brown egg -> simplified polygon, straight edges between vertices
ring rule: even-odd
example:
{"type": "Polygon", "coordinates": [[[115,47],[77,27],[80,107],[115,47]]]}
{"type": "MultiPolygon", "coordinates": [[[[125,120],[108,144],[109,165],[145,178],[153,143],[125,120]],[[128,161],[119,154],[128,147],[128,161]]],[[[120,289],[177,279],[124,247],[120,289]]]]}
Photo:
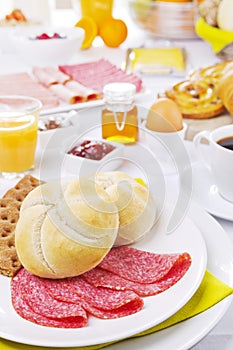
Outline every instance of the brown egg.
{"type": "Polygon", "coordinates": [[[147,128],[153,131],[162,132],[172,132],[181,130],[183,127],[182,115],[177,104],[173,100],[166,98],[162,98],[157,101],[151,106],[147,116],[146,125],[147,128]]]}

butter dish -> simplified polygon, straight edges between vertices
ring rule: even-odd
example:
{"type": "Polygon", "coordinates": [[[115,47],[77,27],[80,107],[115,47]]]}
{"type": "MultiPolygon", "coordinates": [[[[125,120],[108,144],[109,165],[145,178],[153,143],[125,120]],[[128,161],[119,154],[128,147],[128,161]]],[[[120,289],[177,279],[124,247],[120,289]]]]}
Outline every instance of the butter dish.
{"type": "Polygon", "coordinates": [[[156,75],[167,75],[182,76],[186,74],[186,63],[187,63],[185,50],[183,48],[175,47],[157,47],[153,48],[131,48],[127,50],[126,59],[126,70],[133,72],[137,74],[156,75]]]}

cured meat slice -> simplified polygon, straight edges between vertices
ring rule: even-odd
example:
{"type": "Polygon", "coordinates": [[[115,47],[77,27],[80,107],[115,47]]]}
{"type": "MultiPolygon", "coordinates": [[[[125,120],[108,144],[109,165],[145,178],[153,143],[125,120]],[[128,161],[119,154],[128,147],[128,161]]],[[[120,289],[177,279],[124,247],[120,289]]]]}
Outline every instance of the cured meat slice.
{"type": "Polygon", "coordinates": [[[34,76],[38,81],[40,83],[47,87],[54,84],[63,84],[69,80],[70,80],[70,77],[67,75],[63,73],[56,67],[33,67],[32,70],[32,72],[34,76]]]}
{"type": "Polygon", "coordinates": [[[86,312],[79,303],[71,304],[72,303],[59,302],[48,294],[42,279],[33,275],[28,273],[24,268],[19,273],[21,278],[23,279],[24,283],[22,287],[22,293],[29,306],[36,312],[47,317],[54,318],[61,318],[72,317],[79,316],[77,317],[87,318],[86,312]]]}
{"type": "Polygon", "coordinates": [[[57,83],[63,84],[70,80],[70,76],[62,72],[57,68],[59,67],[48,66],[50,67],[44,67],[45,72],[51,75],[57,83]]]}
{"type": "Polygon", "coordinates": [[[88,283],[80,276],[79,277],[66,280],[50,280],[50,284],[46,283],[46,288],[49,294],[56,299],[64,302],[81,303],[82,307],[95,316],[101,318],[116,318],[126,316],[132,314],[141,310],[143,306],[143,300],[140,298],[132,291],[116,291],[103,288],[97,288],[88,283]]]}
{"type": "Polygon", "coordinates": [[[114,66],[111,62],[105,59],[98,59],[100,60],[83,63],[71,65],[63,65],[59,66],[59,69],[66,74],[70,75],[71,76],[75,73],[81,73],[84,77],[86,72],[89,75],[93,75],[93,76],[97,74],[101,75],[105,72],[112,69],[114,66]]]}
{"type": "Polygon", "coordinates": [[[87,323],[87,317],[80,316],[61,318],[51,318],[40,314],[35,312],[29,305],[25,299],[25,294],[24,296],[22,292],[25,284],[25,281],[21,272],[25,270],[23,268],[17,275],[12,278],[11,283],[11,293],[12,303],[14,308],[19,315],[23,318],[27,320],[43,326],[61,328],[79,328],[84,327],[87,323]]]}
{"type": "Polygon", "coordinates": [[[181,279],[190,267],[191,261],[188,257],[186,260],[178,259],[173,266],[165,276],[160,280],[158,282],[145,284],[130,281],[123,278],[106,270],[97,267],[83,274],[83,278],[88,282],[93,285],[97,287],[101,287],[108,288],[115,290],[131,290],[140,296],[143,297],[155,295],[160,293],[171,287],[181,279]]]}
{"type": "Polygon", "coordinates": [[[72,104],[83,102],[86,100],[85,96],[83,96],[83,94],[79,92],[75,92],[71,90],[62,84],[54,84],[49,87],[49,88],[59,98],[67,103],[72,104]]]}
{"type": "Polygon", "coordinates": [[[122,246],[122,247],[113,248],[102,261],[98,266],[102,268],[118,275],[126,279],[134,282],[143,283],[154,283],[162,279],[169,271],[177,261],[177,260],[186,262],[186,260],[191,261],[191,257],[188,253],[178,254],[157,254],[136,249],[135,248],[122,246]]]}
{"type": "Polygon", "coordinates": [[[42,103],[42,109],[48,109],[56,107],[59,105],[59,101],[57,97],[53,93],[36,81],[27,73],[18,73],[14,74],[0,75],[0,95],[11,95],[13,94],[17,95],[30,96],[39,99],[42,103]]]}
{"type": "Polygon", "coordinates": [[[58,82],[48,73],[47,73],[43,67],[34,67],[32,70],[32,72],[34,76],[37,80],[40,83],[47,87],[58,82]]]}
{"type": "Polygon", "coordinates": [[[92,89],[86,87],[82,85],[76,81],[70,80],[65,85],[67,88],[74,92],[78,94],[78,93],[83,95],[87,101],[100,99],[101,97],[101,95],[96,91],[92,89]]]}
{"type": "Polygon", "coordinates": [[[137,93],[142,90],[142,80],[138,76],[133,73],[129,74],[107,60],[101,58],[100,60],[83,64],[67,65],[59,66],[59,69],[64,73],[70,76],[73,80],[77,81],[81,84],[102,93],[104,85],[113,82],[119,82],[123,81],[135,84],[137,93]]]}

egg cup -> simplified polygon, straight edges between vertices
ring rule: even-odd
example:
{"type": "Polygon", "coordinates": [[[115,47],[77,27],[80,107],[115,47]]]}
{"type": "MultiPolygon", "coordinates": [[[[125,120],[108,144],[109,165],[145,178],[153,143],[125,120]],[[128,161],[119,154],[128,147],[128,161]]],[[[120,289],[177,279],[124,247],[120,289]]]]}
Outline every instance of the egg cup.
{"type": "Polygon", "coordinates": [[[150,130],[146,126],[146,120],[142,122],[142,128],[145,138],[146,143],[161,167],[164,175],[169,175],[177,173],[178,169],[178,164],[182,157],[182,154],[185,150],[184,140],[187,129],[187,124],[183,122],[183,127],[180,131],[166,132],[159,132],[150,130]]]}

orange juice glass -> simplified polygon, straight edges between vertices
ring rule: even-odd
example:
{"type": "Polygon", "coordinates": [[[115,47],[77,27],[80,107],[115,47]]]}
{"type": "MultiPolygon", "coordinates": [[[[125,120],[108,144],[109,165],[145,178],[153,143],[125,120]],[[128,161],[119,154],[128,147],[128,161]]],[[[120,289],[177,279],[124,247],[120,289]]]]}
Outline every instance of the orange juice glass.
{"type": "Polygon", "coordinates": [[[98,26],[99,26],[102,21],[107,18],[112,16],[112,13],[114,0],[80,0],[81,9],[82,17],[87,16],[93,18],[96,22],[98,26]]]}
{"type": "Polygon", "coordinates": [[[42,104],[39,100],[33,98],[22,96],[0,96],[0,173],[2,177],[11,178],[22,176],[27,172],[33,168],[37,141],[38,120],[42,104]]]}

